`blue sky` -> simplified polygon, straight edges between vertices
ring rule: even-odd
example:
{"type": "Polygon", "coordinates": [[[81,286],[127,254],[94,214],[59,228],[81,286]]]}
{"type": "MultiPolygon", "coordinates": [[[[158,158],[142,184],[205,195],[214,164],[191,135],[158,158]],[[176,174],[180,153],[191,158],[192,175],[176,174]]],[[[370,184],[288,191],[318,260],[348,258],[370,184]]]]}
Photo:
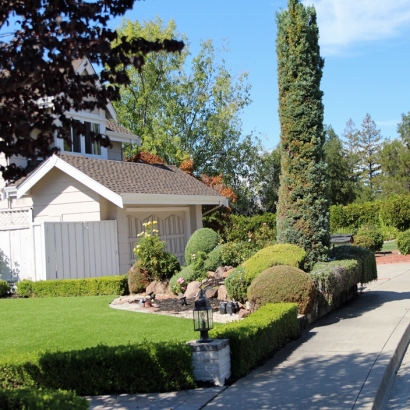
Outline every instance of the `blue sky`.
{"type": "MultiPolygon", "coordinates": [[[[410,83],[409,78],[410,56],[410,0],[309,0],[302,3],[316,6],[320,35],[321,54],[326,59],[321,88],[324,92],[325,124],[332,125],[338,135],[343,132],[346,123],[351,117],[359,129],[366,112],[370,114],[385,138],[397,138],[396,128],[402,114],[410,111],[410,83]]],[[[225,56],[227,67],[235,74],[245,71],[249,72],[252,103],[242,114],[244,134],[253,131],[259,133],[266,148],[273,148],[279,141],[278,99],[275,44],[276,34],[276,12],[287,7],[287,0],[195,0],[148,0],[136,2],[133,9],[124,16],[131,20],[152,20],[158,15],[166,22],[171,18],[175,20],[179,32],[186,34],[191,44],[191,50],[194,55],[198,52],[201,40],[212,39],[217,47],[228,46],[231,52],[225,56]]],[[[111,21],[111,27],[119,26],[121,18],[111,21]]]]}

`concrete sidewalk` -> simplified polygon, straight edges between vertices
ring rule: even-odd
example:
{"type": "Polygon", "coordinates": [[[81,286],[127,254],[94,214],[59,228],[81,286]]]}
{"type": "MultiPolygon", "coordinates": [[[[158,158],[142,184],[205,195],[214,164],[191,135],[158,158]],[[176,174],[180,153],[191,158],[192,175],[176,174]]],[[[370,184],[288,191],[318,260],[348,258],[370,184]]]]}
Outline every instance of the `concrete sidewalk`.
{"type": "Polygon", "coordinates": [[[382,409],[395,373],[406,350],[410,337],[410,262],[378,266],[378,281],[368,284],[365,290],[353,301],[316,322],[314,327],[305,331],[300,339],[289,344],[275,355],[271,360],[228,388],[199,389],[183,392],[161,394],[106,396],[93,397],[90,408],[95,410],[112,409],[177,409],[181,410],[218,409],[302,409],[382,409]]]}

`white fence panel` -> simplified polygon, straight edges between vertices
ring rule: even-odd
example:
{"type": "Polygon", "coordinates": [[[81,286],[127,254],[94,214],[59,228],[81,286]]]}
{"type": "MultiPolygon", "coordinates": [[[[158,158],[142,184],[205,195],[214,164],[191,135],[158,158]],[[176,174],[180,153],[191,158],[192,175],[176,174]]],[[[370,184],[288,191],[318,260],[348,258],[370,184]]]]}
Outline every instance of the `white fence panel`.
{"type": "Polygon", "coordinates": [[[97,222],[44,222],[44,235],[46,279],[70,279],[95,277],[119,274],[117,227],[116,221],[99,221],[97,222]]]}
{"type": "Polygon", "coordinates": [[[35,269],[33,263],[32,240],[32,230],[28,227],[26,228],[8,229],[0,230],[0,275],[3,280],[14,282],[24,279],[30,279],[35,280],[35,269]]]}

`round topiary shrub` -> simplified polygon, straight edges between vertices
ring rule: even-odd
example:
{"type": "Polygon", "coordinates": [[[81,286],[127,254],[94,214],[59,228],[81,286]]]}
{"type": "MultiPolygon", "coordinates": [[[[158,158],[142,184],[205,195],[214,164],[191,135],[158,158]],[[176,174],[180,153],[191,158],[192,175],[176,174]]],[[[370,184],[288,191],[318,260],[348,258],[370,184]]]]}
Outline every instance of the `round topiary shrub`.
{"type": "Polygon", "coordinates": [[[397,239],[397,247],[401,254],[406,255],[410,253],[410,229],[409,229],[400,234],[397,239]]]}
{"type": "Polygon", "coordinates": [[[128,286],[130,294],[141,293],[139,292],[144,292],[146,288],[149,284],[149,275],[147,270],[142,268],[140,261],[137,261],[131,268],[128,272],[128,286]]]}
{"type": "Polygon", "coordinates": [[[358,230],[357,235],[354,236],[354,240],[353,245],[363,247],[370,250],[374,252],[380,251],[382,249],[384,241],[383,239],[383,235],[377,227],[367,225],[362,227],[358,230]]]}
{"type": "Polygon", "coordinates": [[[223,265],[222,258],[222,253],[226,245],[224,244],[223,244],[218,246],[214,249],[208,254],[203,267],[205,271],[215,271],[218,267],[223,265]]]}
{"type": "Polygon", "coordinates": [[[192,262],[194,258],[193,256],[199,251],[206,252],[204,253],[209,254],[217,245],[219,241],[219,237],[218,233],[208,228],[201,228],[194,232],[191,236],[187,243],[185,250],[185,262],[188,266],[192,262]]]}
{"type": "Polygon", "coordinates": [[[189,283],[195,279],[195,271],[193,265],[188,265],[190,266],[183,267],[181,271],[177,273],[170,279],[169,286],[172,292],[176,294],[180,293],[184,293],[181,285],[185,284],[185,286],[189,283]],[[183,282],[182,284],[177,281],[181,278],[185,280],[183,282]]]}
{"type": "Polygon", "coordinates": [[[312,312],[314,306],[315,292],[315,286],[313,280],[308,274],[297,268],[292,266],[275,266],[262,272],[251,284],[248,289],[247,295],[252,312],[269,303],[293,302],[298,304],[298,314],[306,314],[312,312]]]}
{"type": "Polygon", "coordinates": [[[226,278],[224,283],[226,287],[227,293],[230,299],[243,303],[246,301],[247,295],[247,291],[249,284],[247,279],[245,270],[242,266],[238,266],[234,271],[230,273],[228,277],[226,278]]]}

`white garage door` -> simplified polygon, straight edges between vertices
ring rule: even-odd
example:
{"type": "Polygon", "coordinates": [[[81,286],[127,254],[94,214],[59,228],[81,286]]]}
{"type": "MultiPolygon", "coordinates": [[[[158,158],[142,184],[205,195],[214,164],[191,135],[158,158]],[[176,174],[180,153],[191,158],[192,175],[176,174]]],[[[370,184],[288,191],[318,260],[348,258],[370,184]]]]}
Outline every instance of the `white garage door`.
{"type": "Polygon", "coordinates": [[[139,239],[138,234],[144,231],[143,223],[156,221],[160,238],[166,241],[166,245],[165,250],[174,254],[178,259],[181,265],[184,264],[184,254],[186,243],[188,239],[188,230],[187,226],[188,220],[188,208],[181,210],[162,210],[142,211],[136,210],[127,214],[128,222],[128,231],[130,255],[130,265],[134,262],[135,258],[133,250],[139,239]]]}

